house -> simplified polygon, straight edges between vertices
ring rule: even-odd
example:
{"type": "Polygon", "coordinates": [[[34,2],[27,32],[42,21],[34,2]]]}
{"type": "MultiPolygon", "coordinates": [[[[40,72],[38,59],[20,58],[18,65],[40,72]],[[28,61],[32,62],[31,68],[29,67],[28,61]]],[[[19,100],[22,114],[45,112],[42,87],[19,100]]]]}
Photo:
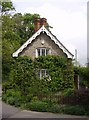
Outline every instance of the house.
{"type": "Polygon", "coordinates": [[[35,31],[34,35],[30,38],[15,52],[14,52],[12,56],[14,57],[23,56],[29,56],[33,59],[39,56],[43,56],[41,55],[45,56],[49,54],[50,55],[54,55],[63,56],[69,58],[71,58],[72,60],[73,56],[68,50],[56,37],[57,36],[55,36],[46,28],[47,22],[48,21],[44,18],[38,18],[34,20],[36,21],[34,23],[35,27],[35,31]]]}
{"type": "MultiPolygon", "coordinates": [[[[30,56],[33,60],[38,57],[40,56],[53,55],[61,56],[72,59],[73,57],[73,56],[68,50],[56,37],[57,36],[55,36],[46,28],[47,24],[47,20],[44,18],[37,18],[36,20],[35,18],[34,26],[35,26],[34,30],[35,32],[32,37],[27,40],[16,52],[14,52],[12,56],[14,57],[23,56],[30,56]]],[[[42,77],[47,75],[48,74],[47,71],[48,70],[42,69],[39,72],[39,77],[42,78],[42,77]]]]}

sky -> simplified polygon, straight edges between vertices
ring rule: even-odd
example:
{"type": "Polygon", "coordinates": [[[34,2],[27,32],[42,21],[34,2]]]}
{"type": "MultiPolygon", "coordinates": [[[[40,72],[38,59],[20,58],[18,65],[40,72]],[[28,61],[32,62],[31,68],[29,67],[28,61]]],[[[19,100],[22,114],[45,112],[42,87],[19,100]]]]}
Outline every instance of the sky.
{"type": "Polygon", "coordinates": [[[49,25],[53,27],[54,28],[50,29],[51,31],[68,50],[75,56],[75,49],[77,49],[77,59],[81,65],[85,66],[87,62],[87,4],[88,0],[12,0],[14,6],[16,10],[16,12],[24,14],[25,13],[29,13],[33,14],[36,13],[40,15],[42,17],[46,18],[49,25]]]}

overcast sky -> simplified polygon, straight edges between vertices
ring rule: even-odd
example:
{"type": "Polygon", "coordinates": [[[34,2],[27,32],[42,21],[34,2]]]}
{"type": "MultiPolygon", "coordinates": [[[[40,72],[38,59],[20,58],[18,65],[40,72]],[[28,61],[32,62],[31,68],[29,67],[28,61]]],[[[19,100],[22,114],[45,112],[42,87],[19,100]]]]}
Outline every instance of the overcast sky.
{"type": "Polygon", "coordinates": [[[53,27],[51,30],[54,35],[58,38],[60,42],[62,42],[67,49],[73,54],[75,55],[75,49],[77,49],[78,61],[83,65],[85,65],[87,61],[87,1],[89,0],[19,0],[19,3],[18,0],[12,0],[15,7],[16,8],[16,12],[25,13],[32,13],[32,14],[36,13],[40,14],[41,17],[45,17],[50,25],[53,27]]]}

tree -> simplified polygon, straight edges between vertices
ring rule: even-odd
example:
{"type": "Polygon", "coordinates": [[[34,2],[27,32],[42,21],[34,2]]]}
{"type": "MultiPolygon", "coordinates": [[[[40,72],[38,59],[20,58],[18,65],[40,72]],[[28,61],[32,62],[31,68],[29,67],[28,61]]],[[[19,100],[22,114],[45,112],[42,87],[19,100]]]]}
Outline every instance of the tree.
{"type": "Polygon", "coordinates": [[[13,7],[13,3],[9,1],[10,2],[2,2],[2,6],[1,4],[2,10],[2,27],[3,25],[2,30],[2,57],[3,55],[2,60],[2,65],[3,81],[7,79],[7,80],[9,79],[9,75],[12,62],[13,58],[12,57],[12,53],[22,45],[27,39],[31,37],[34,32],[34,18],[36,17],[40,17],[40,15],[38,14],[26,14],[22,15],[21,13],[17,13],[13,15],[9,12],[16,9],[13,7]]]}
{"type": "Polygon", "coordinates": [[[14,30],[18,35],[19,33],[20,39],[21,37],[20,45],[21,45],[28,39],[33,35],[34,31],[34,18],[40,17],[40,15],[38,14],[33,14],[27,13],[23,15],[20,13],[15,14],[12,18],[12,20],[16,23],[14,27],[15,29],[14,30]]]}
{"type": "Polygon", "coordinates": [[[9,0],[6,1],[5,3],[4,0],[0,6],[1,9],[2,7],[2,15],[8,14],[10,11],[15,10],[15,9],[12,2],[9,0]]]}

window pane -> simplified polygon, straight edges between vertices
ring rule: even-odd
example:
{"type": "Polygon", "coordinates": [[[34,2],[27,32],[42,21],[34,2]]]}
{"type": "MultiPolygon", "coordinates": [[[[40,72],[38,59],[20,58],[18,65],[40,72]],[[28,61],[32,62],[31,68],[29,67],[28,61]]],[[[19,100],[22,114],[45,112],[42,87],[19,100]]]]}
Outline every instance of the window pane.
{"type": "Polygon", "coordinates": [[[45,77],[45,70],[41,70],[41,77],[45,77]]]}
{"type": "Polygon", "coordinates": [[[51,50],[47,48],[38,48],[37,51],[37,56],[45,56],[51,53],[49,51],[51,50]]]}
{"type": "Polygon", "coordinates": [[[46,49],[46,55],[50,54],[49,53],[49,49],[46,49]]]}
{"type": "Polygon", "coordinates": [[[38,49],[38,56],[40,56],[40,49],[38,49]]]}
{"type": "Polygon", "coordinates": [[[42,56],[45,56],[45,49],[46,48],[42,49],[42,56]]]}
{"type": "Polygon", "coordinates": [[[47,69],[42,69],[38,71],[38,77],[41,79],[45,77],[46,77],[50,78],[47,80],[51,80],[51,78],[47,69]]]}
{"type": "Polygon", "coordinates": [[[38,72],[38,77],[41,78],[40,74],[41,76],[40,71],[40,69],[38,72]]]}

